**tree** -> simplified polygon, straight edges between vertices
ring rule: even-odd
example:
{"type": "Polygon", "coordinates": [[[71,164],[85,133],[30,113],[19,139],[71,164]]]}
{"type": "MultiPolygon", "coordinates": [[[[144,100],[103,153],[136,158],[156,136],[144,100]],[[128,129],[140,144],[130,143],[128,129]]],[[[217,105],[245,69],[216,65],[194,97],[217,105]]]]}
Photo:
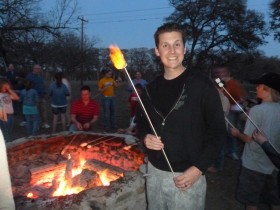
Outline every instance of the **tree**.
{"type": "Polygon", "coordinates": [[[274,39],[279,41],[280,43],[280,0],[273,0],[270,5],[271,12],[270,15],[271,20],[270,23],[271,28],[274,32],[274,39]]]}
{"type": "Polygon", "coordinates": [[[54,9],[51,10],[49,14],[43,13],[39,7],[41,0],[6,0],[0,2],[0,56],[4,57],[5,61],[8,62],[17,55],[13,53],[17,50],[21,50],[17,47],[24,45],[24,42],[28,40],[27,46],[34,42],[31,41],[34,37],[38,42],[38,34],[42,42],[41,44],[45,44],[46,40],[51,40],[53,35],[58,36],[62,30],[71,28],[71,21],[73,17],[77,5],[76,0],[57,0],[57,4],[54,9]]]}
{"type": "Polygon", "coordinates": [[[209,64],[210,60],[228,53],[240,53],[244,52],[249,53],[256,51],[258,46],[265,43],[264,38],[267,34],[263,15],[257,13],[253,11],[247,10],[241,0],[229,0],[225,1],[221,0],[170,0],[170,4],[174,6],[175,11],[165,20],[169,22],[173,21],[184,25],[186,32],[186,36],[188,51],[186,60],[189,67],[194,66],[202,66],[205,64],[209,64]]]}

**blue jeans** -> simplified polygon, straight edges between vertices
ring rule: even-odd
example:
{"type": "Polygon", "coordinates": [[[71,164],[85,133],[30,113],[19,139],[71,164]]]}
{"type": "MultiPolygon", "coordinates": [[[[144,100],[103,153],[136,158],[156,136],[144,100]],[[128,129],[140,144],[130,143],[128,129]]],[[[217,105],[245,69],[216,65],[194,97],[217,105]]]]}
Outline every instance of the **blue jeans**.
{"type": "MultiPolygon", "coordinates": [[[[173,174],[170,172],[160,170],[156,168],[148,161],[148,176],[146,176],[146,185],[148,206],[148,210],[204,210],[205,206],[206,186],[206,181],[205,176],[201,176],[192,186],[192,187],[185,191],[180,191],[175,185],[173,178],[173,174]]],[[[176,172],[175,176],[182,174],[176,172]]]]}
{"type": "Polygon", "coordinates": [[[25,115],[26,121],[26,127],[28,135],[31,135],[36,136],[37,134],[37,132],[39,128],[39,114],[35,114],[33,115],[25,115]]]}
{"type": "Polygon", "coordinates": [[[7,122],[3,121],[0,120],[0,127],[2,131],[5,141],[5,142],[9,142],[12,141],[12,137],[11,137],[13,125],[14,123],[14,118],[13,114],[8,114],[7,117],[7,122]]]}
{"type": "MultiPolygon", "coordinates": [[[[230,111],[228,117],[229,121],[238,129],[241,131],[242,127],[240,121],[240,115],[243,113],[239,111],[230,111]]],[[[228,131],[229,134],[227,135],[228,147],[228,152],[231,153],[236,153],[237,151],[237,139],[231,135],[230,131],[228,131]]]]}
{"type": "Polygon", "coordinates": [[[225,144],[221,150],[220,149],[219,155],[214,164],[215,168],[219,170],[223,170],[224,164],[224,158],[225,148],[225,144]]]}
{"type": "Polygon", "coordinates": [[[102,99],[103,113],[103,121],[105,128],[114,128],[116,127],[115,120],[115,98],[113,97],[104,97],[103,95],[102,99]]]}
{"type": "Polygon", "coordinates": [[[69,127],[69,131],[72,132],[74,132],[78,130],[75,124],[73,123],[71,123],[69,127]]]}

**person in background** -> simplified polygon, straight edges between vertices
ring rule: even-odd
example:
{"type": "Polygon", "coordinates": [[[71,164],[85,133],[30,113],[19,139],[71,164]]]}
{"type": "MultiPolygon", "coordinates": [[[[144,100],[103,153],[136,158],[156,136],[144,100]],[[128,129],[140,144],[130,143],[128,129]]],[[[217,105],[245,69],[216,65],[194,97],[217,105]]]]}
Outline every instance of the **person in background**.
{"type": "MultiPolygon", "coordinates": [[[[21,78],[19,76],[13,64],[9,64],[9,65],[6,72],[6,80],[7,78],[13,90],[18,94],[20,93],[20,82],[21,78]]],[[[17,115],[21,113],[22,104],[18,101],[14,101],[13,106],[14,111],[14,115],[17,115]]]]}
{"type": "Polygon", "coordinates": [[[69,81],[65,76],[63,73],[62,78],[62,83],[67,87],[69,94],[70,95],[66,97],[67,101],[66,117],[67,125],[68,126],[70,126],[71,122],[70,110],[71,102],[72,91],[70,82],[69,81]]]}
{"type": "MultiPolygon", "coordinates": [[[[258,143],[262,148],[266,154],[275,166],[279,169],[280,169],[280,150],[278,149],[276,150],[275,146],[272,145],[267,138],[262,132],[260,132],[256,129],[253,134],[252,136],[254,141],[258,143]]],[[[280,184],[279,181],[279,176],[278,177],[278,184],[280,184]]],[[[279,175],[279,172],[278,174],[279,175]]],[[[280,194],[280,191],[279,192],[280,194]]]]}
{"type": "Polygon", "coordinates": [[[13,102],[11,101],[15,100],[19,100],[19,96],[13,91],[9,82],[7,79],[0,79],[0,106],[6,117],[4,117],[4,120],[0,120],[0,127],[3,133],[5,141],[7,142],[12,141],[12,137],[11,137],[13,125],[14,123],[14,118],[13,113],[14,115],[13,102]]]}
{"type": "MultiPolygon", "coordinates": [[[[130,107],[130,122],[131,124],[132,120],[135,116],[136,111],[136,107],[138,103],[139,100],[137,95],[134,90],[133,93],[131,93],[128,99],[128,100],[130,107]]],[[[136,92],[137,90],[138,95],[141,95],[143,88],[141,84],[139,83],[138,82],[135,86],[136,92]]]]}
{"type": "Polygon", "coordinates": [[[0,163],[1,167],[0,178],[1,179],[0,186],[0,209],[3,210],[15,210],[15,205],[13,197],[11,182],[8,164],[7,157],[6,147],[4,139],[2,133],[1,129],[0,131],[0,163]]]}
{"type": "MultiPolygon", "coordinates": [[[[260,132],[256,129],[253,134],[252,136],[254,141],[258,143],[264,151],[273,164],[277,167],[278,170],[280,169],[280,151],[278,148],[276,151],[276,147],[271,144],[267,138],[264,133],[260,132]]],[[[280,195],[280,175],[279,170],[278,173],[277,178],[278,192],[279,197],[280,195]]]]}
{"type": "Polygon", "coordinates": [[[117,128],[116,124],[115,113],[115,95],[114,91],[115,87],[118,87],[120,83],[119,79],[115,81],[112,77],[112,70],[108,69],[103,71],[104,77],[99,80],[98,85],[99,90],[102,94],[102,98],[103,116],[103,122],[105,129],[108,129],[113,128],[113,129],[117,128]]]}
{"type": "Polygon", "coordinates": [[[147,85],[141,96],[144,105],[158,136],[155,135],[143,112],[139,106],[136,113],[136,124],[139,137],[147,148],[148,160],[146,183],[147,201],[149,210],[169,209],[174,210],[188,209],[195,210],[204,210],[205,206],[206,186],[206,180],[204,174],[207,169],[214,161],[217,157],[224,143],[226,136],[226,130],[221,102],[217,91],[210,79],[190,69],[187,69],[182,63],[186,52],[185,43],[185,32],[183,26],[176,23],[166,23],[157,29],[154,36],[156,45],[155,52],[160,59],[164,66],[164,72],[147,85]],[[163,148],[174,172],[173,174],[162,152],[163,148]]]}
{"type": "Polygon", "coordinates": [[[10,83],[11,86],[14,90],[17,86],[18,80],[18,76],[17,72],[16,72],[13,64],[9,64],[8,68],[6,72],[6,77],[10,83]]]}
{"type": "Polygon", "coordinates": [[[136,135],[136,125],[135,118],[134,116],[131,120],[131,121],[128,128],[124,129],[118,129],[118,133],[126,134],[131,135],[136,135]]]}
{"type": "Polygon", "coordinates": [[[32,72],[27,75],[26,79],[32,82],[33,86],[32,88],[36,90],[38,92],[39,98],[39,102],[38,106],[39,110],[40,118],[42,124],[42,128],[50,128],[50,126],[47,122],[47,115],[46,96],[44,79],[40,76],[41,70],[41,66],[37,64],[36,63],[33,67],[33,68],[32,72]]]}
{"type": "MultiPolygon", "coordinates": [[[[212,166],[207,169],[208,172],[215,173],[219,171],[222,171],[224,166],[224,155],[225,145],[224,145],[220,152],[219,156],[212,166]]],[[[230,103],[228,99],[224,94],[223,90],[219,87],[217,83],[215,84],[219,94],[221,101],[224,114],[226,120],[229,113],[230,105],[230,103]]],[[[225,121],[227,127],[228,129],[228,124],[225,119],[225,121]]],[[[212,75],[212,79],[215,79],[213,77],[212,75]]],[[[226,138],[224,142],[226,143],[226,138]]]]}
{"type": "MultiPolygon", "coordinates": [[[[146,88],[145,87],[148,83],[146,80],[142,79],[142,75],[140,71],[136,71],[134,75],[135,78],[132,80],[134,85],[139,84],[141,84],[142,88],[146,88]]],[[[129,81],[128,90],[129,92],[133,92],[133,88],[130,82],[129,81]]]]}
{"type": "MultiPolygon", "coordinates": [[[[219,65],[221,66],[217,66],[214,70],[214,76],[219,78],[224,82],[225,86],[224,85],[225,88],[239,105],[244,101],[246,94],[246,92],[243,86],[237,80],[232,77],[231,78],[230,72],[227,66],[225,65],[219,65]]],[[[229,120],[236,128],[241,129],[243,128],[241,121],[241,118],[242,112],[238,106],[226,92],[225,95],[229,99],[230,103],[230,109],[228,117],[229,120]]],[[[237,151],[237,139],[231,135],[231,132],[229,131],[227,142],[228,155],[231,159],[235,160],[239,160],[240,159],[237,151]]]]}
{"type": "Polygon", "coordinates": [[[279,140],[280,132],[280,126],[279,122],[280,116],[280,75],[275,73],[268,73],[255,80],[250,83],[257,84],[256,89],[257,97],[262,100],[261,104],[253,106],[248,113],[251,120],[247,119],[244,131],[242,134],[237,128],[232,128],[231,131],[233,136],[237,137],[246,143],[242,155],[242,165],[237,192],[237,199],[246,205],[246,210],[257,210],[259,204],[263,199],[270,205],[272,210],[280,210],[280,200],[277,183],[277,174],[278,172],[275,166],[257,142],[253,141],[253,134],[257,126],[267,137],[272,145],[280,151],[280,144],[279,140]]]}
{"type": "Polygon", "coordinates": [[[62,82],[62,74],[63,73],[59,72],[55,74],[55,81],[50,84],[49,89],[49,95],[51,99],[51,104],[53,116],[52,131],[53,135],[56,131],[56,130],[58,119],[58,118],[59,113],[61,117],[62,129],[64,132],[66,129],[66,115],[65,115],[67,108],[67,96],[69,96],[69,92],[67,87],[62,82]]]}
{"type": "Polygon", "coordinates": [[[32,88],[32,82],[27,80],[25,83],[25,88],[21,91],[20,96],[20,100],[22,101],[23,105],[23,113],[25,117],[26,121],[26,123],[25,124],[28,136],[36,136],[39,128],[39,117],[38,106],[39,98],[38,94],[36,90],[32,88]]]}
{"type": "Polygon", "coordinates": [[[81,89],[81,98],[72,102],[71,109],[70,114],[71,112],[71,118],[72,122],[69,128],[69,131],[88,131],[92,130],[94,123],[98,120],[99,114],[99,105],[96,100],[91,99],[91,91],[89,86],[83,86],[81,89]]]}

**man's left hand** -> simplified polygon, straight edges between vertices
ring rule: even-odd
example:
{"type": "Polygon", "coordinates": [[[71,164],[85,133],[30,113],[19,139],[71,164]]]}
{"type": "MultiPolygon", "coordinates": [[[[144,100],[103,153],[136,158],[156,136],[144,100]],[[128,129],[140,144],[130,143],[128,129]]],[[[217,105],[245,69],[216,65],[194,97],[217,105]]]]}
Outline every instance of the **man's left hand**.
{"type": "Polygon", "coordinates": [[[192,187],[192,186],[199,178],[202,174],[202,173],[197,167],[193,166],[192,166],[186,170],[183,174],[176,177],[174,177],[174,180],[176,187],[183,191],[184,191],[192,187]]]}
{"type": "Polygon", "coordinates": [[[84,129],[89,129],[90,127],[90,123],[88,122],[89,123],[85,123],[83,126],[84,129]]]}

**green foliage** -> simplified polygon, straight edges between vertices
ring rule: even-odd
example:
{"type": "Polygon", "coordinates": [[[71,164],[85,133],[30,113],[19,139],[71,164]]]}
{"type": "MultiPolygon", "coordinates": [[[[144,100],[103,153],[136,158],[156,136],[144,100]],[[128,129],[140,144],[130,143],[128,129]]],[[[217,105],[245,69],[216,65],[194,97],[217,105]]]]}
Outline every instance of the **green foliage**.
{"type": "Polygon", "coordinates": [[[274,38],[280,42],[280,0],[273,0],[270,5],[271,12],[270,15],[271,20],[270,22],[271,28],[274,32],[274,38]]]}
{"type": "Polygon", "coordinates": [[[264,38],[267,34],[263,15],[257,13],[253,11],[246,10],[246,6],[242,4],[241,0],[189,0],[170,0],[170,4],[174,6],[175,10],[165,21],[173,21],[181,24],[185,26],[187,34],[187,46],[188,50],[187,57],[187,61],[189,66],[211,65],[215,61],[217,57],[223,57],[224,54],[232,53],[257,52],[257,47],[265,43],[264,38]]]}

